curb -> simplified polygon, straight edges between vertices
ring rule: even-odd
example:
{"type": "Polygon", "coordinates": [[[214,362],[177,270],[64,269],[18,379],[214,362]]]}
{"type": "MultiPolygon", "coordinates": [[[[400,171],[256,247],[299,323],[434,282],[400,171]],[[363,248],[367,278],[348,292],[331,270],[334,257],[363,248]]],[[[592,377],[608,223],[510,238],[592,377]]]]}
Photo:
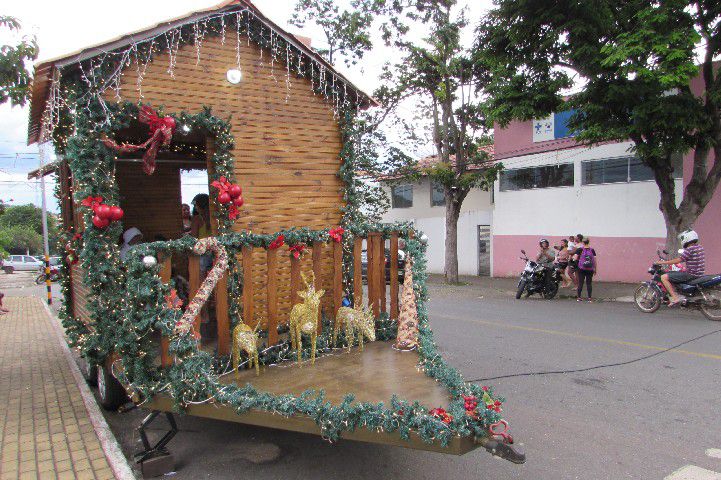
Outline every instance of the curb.
{"type": "Polygon", "coordinates": [[[60,343],[72,374],[80,391],[91,422],[110,466],[117,480],[137,480],[116,439],[105,420],[92,393],[89,388],[77,365],[64,336],[59,318],[54,314],[45,301],[40,300],[51,318],[51,323],[60,343]]]}

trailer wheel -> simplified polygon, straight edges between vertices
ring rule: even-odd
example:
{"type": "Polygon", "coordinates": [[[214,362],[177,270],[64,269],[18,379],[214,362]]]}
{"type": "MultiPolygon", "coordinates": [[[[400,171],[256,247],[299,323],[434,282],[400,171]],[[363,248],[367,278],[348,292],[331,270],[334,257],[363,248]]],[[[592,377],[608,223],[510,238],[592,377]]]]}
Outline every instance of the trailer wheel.
{"type": "Polygon", "coordinates": [[[79,368],[84,378],[89,385],[93,386],[97,386],[97,365],[91,364],[85,359],[81,358],[79,362],[79,368]]]}
{"type": "Polygon", "coordinates": [[[105,409],[111,411],[117,410],[119,407],[128,401],[124,388],[105,366],[97,366],[97,383],[101,406],[105,409]]]}

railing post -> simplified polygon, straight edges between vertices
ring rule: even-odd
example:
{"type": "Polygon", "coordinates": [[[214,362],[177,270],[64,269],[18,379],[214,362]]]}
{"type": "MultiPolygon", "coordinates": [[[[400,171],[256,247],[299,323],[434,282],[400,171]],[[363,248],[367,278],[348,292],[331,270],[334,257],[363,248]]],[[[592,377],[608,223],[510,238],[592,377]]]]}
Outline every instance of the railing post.
{"type": "Polygon", "coordinates": [[[362,271],[362,248],[363,238],[359,237],[355,237],[353,247],[353,267],[354,271],[353,276],[354,306],[357,306],[361,304],[360,300],[363,294],[362,271]]]}
{"type": "MultiPolygon", "coordinates": [[[[189,297],[190,299],[194,298],[200,286],[200,257],[191,253],[188,258],[189,286],[189,297]]],[[[193,330],[198,337],[200,336],[200,325],[201,315],[199,314],[194,320],[193,330]]]]}
{"type": "MultiPolygon", "coordinates": [[[[314,275],[314,286],[316,290],[320,290],[322,283],[322,255],[323,243],[317,241],[312,244],[312,267],[314,275]]],[[[318,309],[317,330],[318,335],[322,332],[322,306],[318,309]]]]}
{"type": "Polygon", "coordinates": [[[382,237],[378,232],[373,232],[368,235],[369,244],[367,249],[368,251],[368,270],[369,268],[368,285],[369,297],[371,297],[372,303],[373,313],[376,318],[380,315],[380,292],[379,287],[383,271],[381,267],[384,261],[382,250],[382,237]],[[370,274],[372,264],[372,277],[370,274]]]}
{"type": "Polygon", "coordinates": [[[399,312],[399,306],[398,302],[399,298],[398,261],[398,257],[399,241],[398,232],[392,232],[390,239],[390,319],[397,319],[399,312]]]}
{"type": "MultiPolygon", "coordinates": [[[[172,365],[172,358],[169,353],[169,338],[163,334],[161,337],[161,366],[166,367],[172,365]]],[[[171,279],[172,265],[171,257],[169,256],[162,261],[160,271],[160,275],[161,281],[165,284],[169,283],[170,279],[171,279]]]]}
{"type": "Polygon", "coordinates": [[[338,311],[342,305],[343,291],[343,274],[342,270],[343,264],[343,247],[342,242],[334,242],[333,243],[333,319],[335,319],[338,311]]]}
{"type": "Polygon", "coordinates": [[[269,249],[267,252],[267,308],[268,334],[268,342],[269,346],[274,345],[278,342],[278,308],[277,285],[277,266],[278,264],[277,249],[269,249]]]}
{"type": "Polygon", "coordinates": [[[243,322],[249,326],[254,319],[253,279],[253,251],[252,247],[247,245],[242,247],[243,288],[242,298],[243,304],[243,322]]]}
{"type": "Polygon", "coordinates": [[[380,311],[384,313],[387,312],[386,297],[386,282],[385,278],[387,269],[385,253],[385,240],[382,234],[379,234],[377,246],[378,252],[378,264],[380,273],[377,286],[380,299],[380,311]]]}
{"type": "Polygon", "coordinates": [[[230,324],[229,315],[228,294],[227,281],[228,273],[226,272],[219,280],[216,286],[215,292],[216,296],[216,309],[217,331],[217,336],[218,340],[217,345],[218,355],[230,355],[230,324]]]}

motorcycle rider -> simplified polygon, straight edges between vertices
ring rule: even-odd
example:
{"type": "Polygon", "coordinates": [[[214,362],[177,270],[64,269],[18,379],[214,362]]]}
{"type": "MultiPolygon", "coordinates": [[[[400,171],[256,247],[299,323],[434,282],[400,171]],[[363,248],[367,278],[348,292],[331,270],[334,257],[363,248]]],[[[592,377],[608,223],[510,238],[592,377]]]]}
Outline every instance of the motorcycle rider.
{"type": "Polygon", "coordinates": [[[673,307],[685,300],[680,298],[673,283],[685,283],[704,275],[705,271],[705,256],[704,249],[699,243],[699,238],[697,232],[689,229],[681,233],[679,236],[683,249],[679,257],[669,260],[657,262],[661,265],[672,265],[681,263],[685,263],[686,271],[674,271],[663,274],[661,278],[663,284],[671,296],[669,307],[673,307]]]}
{"type": "Polygon", "coordinates": [[[553,263],[555,259],[555,254],[554,250],[550,248],[550,242],[545,238],[541,238],[539,241],[540,250],[536,258],[536,262],[544,267],[544,281],[547,287],[551,287],[552,279],[553,263]]]}

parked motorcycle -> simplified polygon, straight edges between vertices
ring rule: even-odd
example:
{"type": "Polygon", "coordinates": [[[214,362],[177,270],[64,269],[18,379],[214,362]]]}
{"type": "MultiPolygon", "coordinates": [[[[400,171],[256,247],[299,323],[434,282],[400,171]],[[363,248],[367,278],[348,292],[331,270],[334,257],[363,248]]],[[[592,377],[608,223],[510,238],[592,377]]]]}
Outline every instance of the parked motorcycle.
{"type": "MultiPolygon", "coordinates": [[[[678,293],[684,300],[678,305],[682,308],[699,309],[708,320],[721,321],[721,274],[701,276],[687,283],[679,283],[675,284],[678,293]]],[[[634,299],[637,306],[643,313],[653,313],[659,309],[662,304],[668,305],[670,296],[661,280],[661,276],[671,270],[666,266],[655,263],[647,270],[652,276],[652,281],[643,282],[635,291],[634,299]]],[[[658,255],[661,260],[666,260],[658,250],[658,255]]],[[[668,253],[664,250],[664,254],[668,253]]]]}
{"type": "MultiPolygon", "coordinates": [[[[54,266],[50,266],[50,278],[51,282],[55,282],[59,280],[61,276],[61,274],[58,268],[54,266]]],[[[35,278],[35,283],[39,285],[45,282],[46,279],[45,268],[41,267],[39,275],[35,278]]]]}
{"type": "Polygon", "coordinates": [[[521,250],[523,257],[519,257],[526,262],[526,264],[519,280],[516,295],[516,299],[520,299],[525,292],[526,298],[535,293],[539,294],[546,299],[552,299],[557,293],[559,289],[559,285],[562,279],[560,272],[555,266],[544,266],[528,258],[525,250],[521,250]]]}

